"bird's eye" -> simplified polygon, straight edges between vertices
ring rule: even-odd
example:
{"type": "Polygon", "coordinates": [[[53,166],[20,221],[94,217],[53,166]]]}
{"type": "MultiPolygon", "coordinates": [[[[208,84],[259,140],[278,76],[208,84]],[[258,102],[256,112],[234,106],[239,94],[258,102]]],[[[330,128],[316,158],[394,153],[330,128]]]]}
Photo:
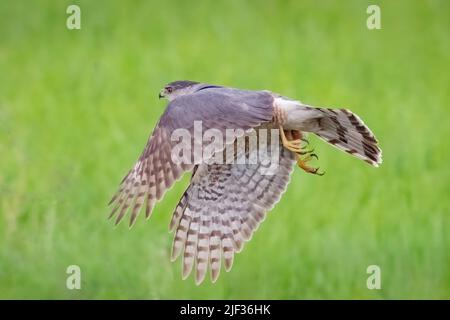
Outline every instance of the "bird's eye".
{"type": "Polygon", "coordinates": [[[166,91],[169,93],[172,93],[173,89],[172,87],[166,87],[166,91]]]}

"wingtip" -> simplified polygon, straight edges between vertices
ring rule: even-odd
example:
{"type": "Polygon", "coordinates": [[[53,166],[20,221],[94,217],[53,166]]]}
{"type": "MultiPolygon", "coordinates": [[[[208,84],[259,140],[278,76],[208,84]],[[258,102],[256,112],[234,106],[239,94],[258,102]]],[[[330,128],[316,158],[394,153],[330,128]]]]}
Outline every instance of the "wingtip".
{"type": "Polygon", "coordinates": [[[204,276],[201,278],[196,278],[195,282],[196,286],[200,286],[201,284],[204,280],[204,276]]]}
{"type": "Polygon", "coordinates": [[[178,250],[172,246],[171,254],[170,256],[170,260],[171,262],[175,262],[177,259],[180,253],[180,250],[178,250]]]}
{"type": "Polygon", "coordinates": [[[137,220],[138,215],[137,212],[133,212],[133,213],[130,218],[129,224],[128,226],[130,230],[135,224],[137,220]]]}
{"type": "Polygon", "coordinates": [[[122,221],[123,216],[119,215],[116,219],[114,223],[115,227],[116,226],[122,221]]]}
{"type": "Polygon", "coordinates": [[[195,277],[195,282],[198,287],[204,280],[206,276],[207,271],[208,270],[204,268],[198,269],[197,267],[195,277]]]}
{"type": "Polygon", "coordinates": [[[117,196],[113,196],[109,202],[108,202],[107,206],[109,206],[113,204],[117,198],[117,196]]]}
{"type": "Polygon", "coordinates": [[[211,281],[213,284],[217,282],[215,281],[217,281],[220,274],[220,270],[214,271],[212,269],[211,274],[211,281]]]}
{"type": "Polygon", "coordinates": [[[186,280],[189,276],[191,272],[192,268],[193,267],[188,267],[183,264],[182,275],[182,280],[186,280]]]}
{"type": "Polygon", "coordinates": [[[232,269],[233,261],[233,259],[225,259],[224,262],[225,271],[228,272],[232,269]]]}

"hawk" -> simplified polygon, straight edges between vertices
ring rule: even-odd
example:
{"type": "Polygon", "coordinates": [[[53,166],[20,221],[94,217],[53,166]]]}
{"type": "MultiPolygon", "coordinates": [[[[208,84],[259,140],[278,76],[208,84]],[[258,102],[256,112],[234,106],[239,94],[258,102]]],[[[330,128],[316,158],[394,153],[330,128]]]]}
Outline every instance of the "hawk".
{"type": "MultiPolygon", "coordinates": [[[[115,217],[116,225],[129,212],[131,228],[145,202],[145,216],[149,218],[156,202],[160,200],[168,189],[186,172],[191,172],[190,183],[175,208],[168,228],[174,232],[171,256],[172,262],[182,255],[182,276],[184,280],[195,268],[195,280],[198,285],[204,280],[206,273],[210,268],[211,282],[215,282],[219,275],[222,263],[227,272],[231,269],[235,253],[241,252],[245,242],[249,241],[268,211],[274,207],[287,187],[295,164],[307,172],[319,175],[324,174],[307,163],[318,156],[306,149],[308,142],[305,138],[305,133],[312,133],[334,146],[376,167],[382,162],[380,149],[377,140],[371,131],[358,116],[347,109],[338,109],[313,107],[269,91],[244,90],[190,81],[176,81],[168,84],[160,91],[159,98],[166,98],[169,102],[137,162],[123,179],[117,192],[109,203],[113,207],[109,218],[115,217]],[[171,134],[177,129],[181,128],[193,133],[195,121],[202,121],[203,128],[213,128],[223,132],[228,129],[257,130],[264,128],[274,128],[279,130],[278,165],[272,174],[262,174],[260,169],[265,163],[241,164],[236,163],[178,162],[173,160],[171,152],[176,142],[171,140],[171,134]]],[[[235,148],[235,141],[228,141],[222,149],[235,148]]]]}

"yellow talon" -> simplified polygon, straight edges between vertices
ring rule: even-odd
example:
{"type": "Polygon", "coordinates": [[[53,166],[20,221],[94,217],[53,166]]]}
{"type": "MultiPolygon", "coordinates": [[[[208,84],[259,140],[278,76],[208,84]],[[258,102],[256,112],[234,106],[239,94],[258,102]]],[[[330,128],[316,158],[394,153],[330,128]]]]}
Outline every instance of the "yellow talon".
{"type": "Polygon", "coordinates": [[[297,156],[297,165],[305,171],[309,173],[320,175],[322,175],[325,173],[317,171],[321,168],[318,167],[316,168],[308,166],[307,163],[308,162],[313,158],[314,158],[318,159],[317,155],[312,153],[313,154],[309,154],[303,158],[302,158],[299,156],[297,156]]]}
{"type": "Polygon", "coordinates": [[[302,150],[301,145],[301,139],[292,139],[292,134],[290,131],[287,133],[290,139],[292,140],[288,140],[288,137],[287,139],[286,134],[281,126],[279,127],[280,129],[281,137],[283,145],[284,146],[288,149],[296,153],[301,151],[302,150]]]}
{"type": "Polygon", "coordinates": [[[301,142],[305,142],[308,144],[307,140],[304,139],[299,131],[289,131],[285,132],[281,125],[279,126],[282,143],[284,147],[293,152],[296,153],[297,160],[297,164],[300,168],[309,173],[320,175],[325,174],[322,172],[318,172],[319,168],[310,167],[306,164],[313,158],[318,159],[317,155],[313,153],[313,150],[305,151],[306,146],[301,147],[301,142]],[[307,155],[302,158],[301,155],[307,155]],[[294,135],[297,139],[293,139],[294,135]],[[290,138],[291,140],[287,139],[290,138]]]}

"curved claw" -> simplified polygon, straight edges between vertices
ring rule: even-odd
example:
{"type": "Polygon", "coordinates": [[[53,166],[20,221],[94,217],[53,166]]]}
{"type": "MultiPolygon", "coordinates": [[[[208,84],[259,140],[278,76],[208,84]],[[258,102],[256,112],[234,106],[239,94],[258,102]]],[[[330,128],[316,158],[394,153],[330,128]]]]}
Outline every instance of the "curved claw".
{"type": "Polygon", "coordinates": [[[313,153],[315,149],[313,148],[310,150],[308,150],[304,151],[304,154],[315,154],[313,153]]]}
{"type": "Polygon", "coordinates": [[[319,168],[314,168],[307,166],[307,162],[314,158],[319,159],[317,155],[314,152],[314,147],[310,150],[305,150],[309,144],[309,142],[306,138],[302,138],[300,133],[293,131],[287,131],[288,136],[287,136],[281,124],[279,128],[281,133],[281,140],[285,148],[293,152],[297,155],[297,163],[300,168],[307,172],[312,174],[316,174],[322,176],[325,172],[319,172],[319,168]],[[302,146],[300,142],[304,142],[306,145],[302,146]],[[300,158],[304,155],[307,155],[303,158],[300,158]]]}
{"type": "Polygon", "coordinates": [[[322,176],[326,173],[324,172],[318,172],[320,168],[321,167],[317,167],[317,169],[316,167],[313,173],[314,174],[321,176],[322,176]]]}

